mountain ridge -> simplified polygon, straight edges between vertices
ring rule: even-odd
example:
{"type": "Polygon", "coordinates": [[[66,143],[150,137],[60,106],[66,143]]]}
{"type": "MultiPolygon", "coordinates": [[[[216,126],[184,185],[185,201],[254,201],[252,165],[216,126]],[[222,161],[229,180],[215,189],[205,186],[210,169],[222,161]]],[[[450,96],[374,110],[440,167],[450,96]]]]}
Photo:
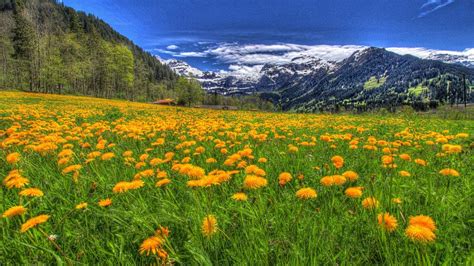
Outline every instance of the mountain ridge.
{"type": "MultiPolygon", "coordinates": [[[[474,79],[474,69],[459,64],[445,63],[439,60],[424,59],[411,55],[403,55],[381,48],[370,47],[357,51],[340,62],[324,60],[320,58],[316,58],[300,60],[296,59],[286,64],[265,64],[260,70],[258,79],[254,81],[233,76],[231,72],[204,72],[200,75],[194,76],[208,91],[224,94],[251,94],[255,93],[274,94],[269,96],[275,104],[279,104],[286,110],[313,111],[336,104],[367,105],[367,102],[373,102],[377,105],[387,104],[392,102],[397,105],[407,102],[433,100],[444,102],[451,101],[455,93],[457,102],[460,94],[462,74],[466,75],[470,84],[474,79]],[[414,92],[420,84],[424,93],[414,92]],[[383,84],[370,85],[371,80],[376,83],[383,79],[383,84]],[[447,87],[451,87],[451,92],[443,92],[447,87]]],[[[182,69],[189,65],[183,61],[174,60],[182,69]]]]}

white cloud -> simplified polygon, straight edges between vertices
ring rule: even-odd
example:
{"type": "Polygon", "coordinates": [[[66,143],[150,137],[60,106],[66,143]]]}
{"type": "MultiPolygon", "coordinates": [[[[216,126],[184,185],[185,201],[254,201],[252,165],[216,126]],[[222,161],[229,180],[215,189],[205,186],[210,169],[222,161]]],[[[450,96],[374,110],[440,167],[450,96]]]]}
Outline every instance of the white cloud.
{"type": "Polygon", "coordinates": [[[428,0],[427,2],[422,5],[420,9],[423,11],[418,15],[418,18],[422,18],[435,11],[451,4],[455,2],[455,0],[428,0]]]}
{"type": "Polygon", "coordinates": [[[466,60],[474,61],[474,48],[468,48],[463,51],[440,50],[429,49],[420,47],[413,48],[399,47],[390,47],[385,49],[398,54],[405,55],[412,55],[420,58],[427,59],[437,55],[448,55],[464,57],[466,58],[466,60]]]}
{"type": "Polygon", "coordinates": [[[170,45],[166,47],[166,49],[171,50],[175,50],[179,49],[179,46],[175,45],[170,45]]]}
{"type": "MultiPolygon", "coordinates": [[[[203,56],[211,56],[224,63],[241,65],[286,64],[296,60],[299,62],[309,61],[316,58],[321,60],[338,62],[343,60],[351,55],[355,52],[366,47],[362,46],[357,46],[315,45],[279,44],[265,45],[261,44],[241,45],[235,44],[223,44],[200,53],[199,54],[203,56]]],[[[190,56],[185,53],[180,53],[179,56],[183,57],[190,56]]]]}
{"type": "Polygon", "coordinates": [[[182,52],[180,53],[175,55],[175,57],[206,57],[207,55],[207,53],[205,52],[182,52]]]}
{"type": "Polygon", "coordinates": [[[174,56],[176,56],[176,53],[175,52],[162,49],[154,49],[154,51],[156,51],[160,53],[168,54],[174,56]]]}

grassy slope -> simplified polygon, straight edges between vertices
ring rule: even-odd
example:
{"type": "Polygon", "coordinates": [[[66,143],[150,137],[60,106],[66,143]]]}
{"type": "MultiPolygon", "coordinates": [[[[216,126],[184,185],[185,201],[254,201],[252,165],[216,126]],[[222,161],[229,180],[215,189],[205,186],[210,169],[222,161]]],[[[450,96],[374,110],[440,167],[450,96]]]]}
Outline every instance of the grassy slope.
{"type": "Polygon", "coordinates": [[[8,136],[4,131],[18,123],[22,126],[16,132],[29,132],[23,138],[34,145],[38,138],[31,135],[30,127],[36,125],[38,135],[79,136],[77,140],[69,139],[75,153],[69,164],[82,164],[79,181],[74,183],[70,174],[62,175],[56,161],[61,148],[41,157],[37,152],[24,152],[25,145],[9,145],[0,151],[0,177],[5,177],[11,169],[18,168],[31,181],[29,186],[43,189],[45,196],[33,199],[19,198],[17,189],[1,188],[0,212],[21,203],[29,209],[23,217],[2,218],[2,244],[0,248],[0,261],[7,263],[33,263],[76,262],[90,264],[150,264],[155,258],[140,255],[138,249],[142,241],[161,225],[169,227],[171,231],[166,248],[172,260],[187,264],[214,264],[219,265],[248,263],[253,265],[296,264],[420,264],[445,262],[450,264],[472,263],[472,232],[473,164],[472,149],[474,122],[465,120],[452,121],[433,118],[376,117],[372,116],[273,114],[265,113],[220,111],[164,107],[142,104],[77,97],[0,92],[0,141],[5,145],[8,136]],[[220,186],[192,189],[185,186],[189,178],[171,170],[171,162],[151,167],[149,159],[163,157],[166,152],[176,152],[174,159],[192,158],[190,163],[202,167],[208,172],[214,169],[233,170],[237,167],[222,166],[227,157],[249,145],[256,159],[247,161],[267,171],[268,187],[248,192],[249,202],[235,202],[229,198],[242,189],[244,170],[220,186]],[[398,169],[381,168],[382,144],[376,152],[363,149],[369,135],[390,142],[401,140],[407,143],[395,154],[408,153],[412,159],[421,158],[429,162],[426,167],[395,158],[398,169]],[[415,244],[404,236],[408,217],[419,214],[430,215],[438,226],[436,243],[427,245],[415,244]],[[115,195],[111,190],[117,182],[132,179],[137,172],[151,168],[166,171],[172,183],[163,188],[155,188],[156,177],[144,178],[145,188],[115,195]],[[56,234],[59,251],[36,228],[22,234],[18,231],[23,220],[39,214],[50,214],[50,220],[38,227],[47,234],[56,234]],[[360,176],[359,180],[334,187],[323,187],[320,183],[321,177],[348,170],[356,171],[360,176]],[[115,145],[100,152],[114,152],[117,156],[109,161],[96,160],[85,165],[86,155],[95,150],[99,135],[115,145]],[[399,227],[394,233],[383,232],[377,225],[376,215],[387,210],[398,219],[399,227]],[[463,153],[439,157],[442,144],[426,145],[426,141],[435,141],[443,136],[453,139],[448,142],[462,145],[463,153]],[[216,215],[220,230],[210,238],[202,237],[201,220],[208,214],[216,215]],[[150,147],[146,168],[138,170],[125,164],[121,153],[131,150],[136,161],[150,147]],[[294,196],[300,187],[313,187],[319,192],[315,200],[301,201],[294,196]],[[350,186],[364,186],[364,196],[360,199],[350,199],[344,196],[344,189],[350,186]],[[380,202],[380,208],[371,211],[363,209],[360,202],[367,196],[375,196],[380,202]],[[22,153],[22,159],[15,167],[4,162],[7,154],[16,151],[22,153]],[[289,171],[295,178],[283,187],[278,186],[278,174],[289,171]],[[344,168],[336,170],[330,160],[333,155],[342,155],[345,160],[344,168]],[[448,166],[460,172],[460,177],[445,177],[437,173],[448,166]],[[198,142],[188,148],[176,149],[182,136],[198,142]],[[215,139],[225,140],[229,153],[225,155],[215,148],[215,139]],[[98,207],[97,200],[111,197],[114,203],[108,208],[98,207]],[[344,134],[360,141],[357,149],[350,149],[344,134]],[[86,210],[75,210],[74,206],[82,201],[90,203],[86,210]],[[165,138],[165,144],[158,146],[150,145],[159,137],[165,138]],[[468,139],[453,137],[460,132],[472,133],[468,139]],[[315,146],[302,146],[303,141],[312,142],[311,136],[317,139],[315,146]],[[320,140],[320,136],[328,134],[334,140],[330,143],[320,140]],[[206,147],[201,155],[192,155],[198,146],[206,147]],[[299,152],[289,153],[288,144],[298,146],[299,152]],[[257,134],[268,134],[265,142],[255,139],[257,134]],[[400,177],[399,170],[410,171],[411,177],[400,177]],[[391,202],[394,196],[403,199],[401,206],[391,202]],[[219,163],[207,164],[205,159],[215,157],[219,163]],[[80,148],[83,142],[89,142],[93,148],[80,148]],[[257,163],[259,157],[267,157],[268,163],[257,163]],[[410,134],[395,135],[408,127],[410,134]],[[298,174],[304,174],[304,180],[295,179],[298,174]]]}
{"type": "Polygon", "coordinates": [[[385,84],[387,77],[385,76],[378,78],[374,76],[372,76],[369,80],[364,83],[364,89],[366,90],[370,90],[378,88],[385,84]]]}

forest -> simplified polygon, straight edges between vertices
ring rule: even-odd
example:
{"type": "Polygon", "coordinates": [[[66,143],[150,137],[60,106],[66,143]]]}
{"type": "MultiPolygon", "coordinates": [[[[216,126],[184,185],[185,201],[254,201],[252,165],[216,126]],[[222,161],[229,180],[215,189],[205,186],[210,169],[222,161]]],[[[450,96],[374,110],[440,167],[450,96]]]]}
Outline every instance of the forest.
{"type": "Polygon", "coordinates": [[[0,0],[0,65],[0,89],[17,89],[34,92],[87,95],[106,98],[119,98],[137,101],[149,101],[175,93],[174,88],[178,77],[173,71],[158,61],[155,57],[112,29],[109,25],[95,16],[76,11],[53,0],[0,0]]]}

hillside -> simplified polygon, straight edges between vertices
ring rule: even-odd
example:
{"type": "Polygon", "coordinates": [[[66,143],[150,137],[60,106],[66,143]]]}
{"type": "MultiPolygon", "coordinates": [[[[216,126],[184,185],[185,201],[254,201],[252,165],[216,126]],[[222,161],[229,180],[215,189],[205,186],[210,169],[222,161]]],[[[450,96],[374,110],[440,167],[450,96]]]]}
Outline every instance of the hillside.
{"type": "Polygon", "coordinates": [[[458,103],[464,101],[463,86],[463,75],[466,76],[467,91],[466,100],[471,103],[474,99],[469,89],[474,82],[474,69],[460,63],[451,64],[452,60],[445,61],[424,59],[408,55],[402,55],[385,49],[372,47],[368,48],[361,47],[346,58],[323,58],[308,56],[293,58],[290,63],[280,64],[264,64],[259,71],[251,72],[248,76],[236,75],[231,72],[224,73],[216,72],[203,72],[191,67],[183,61],[171,60],[163,61],[179,74],[196,77],[207,90],[227,95],[259,94],[262,98],[271,100],[285,110],[292,110],[302,112],[311,112],[325,110],[336,111],[343,108],[362,111],[373,108],[398,106],[404,104],[414,105],[420,102],[423,109],[425,105],[436,105],[444,103],[458,103]]]}
{"type": "Polygon", "coordinates": [[[37,92],[90,95],[99,97],[116,98],[123,98],[131,100],[150,100],[159,97],[172,88],[177,75],[153,56],[113,29],[106,23],[95,16],[76,11],[52,0],[1,0],[0,5],[0,62],[0,89],[19,89],[37,92]]]}

